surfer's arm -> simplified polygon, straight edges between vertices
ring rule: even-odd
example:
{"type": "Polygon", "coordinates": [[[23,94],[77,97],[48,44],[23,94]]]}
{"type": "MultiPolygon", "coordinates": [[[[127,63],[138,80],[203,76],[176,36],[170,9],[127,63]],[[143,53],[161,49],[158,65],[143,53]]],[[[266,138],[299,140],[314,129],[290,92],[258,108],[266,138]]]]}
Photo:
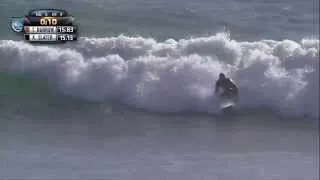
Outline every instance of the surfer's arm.
{"type": "Polygon", "coordinates": [[[236,84],[235,84],[231,78],[230,80],[229,78],[230,84],[232,88],[233,89],[237,92],[238,92],[238,88],[236,84]]]}
{"type": "Polygon", "coordinates": [[[229,79],[230,83],[231,81],[232,90],[233,88],[234,97],[234,101],[237,102],[238,102],[239,94],[239,89],[237,85],[231,80],[233,79],[229,79]]]}

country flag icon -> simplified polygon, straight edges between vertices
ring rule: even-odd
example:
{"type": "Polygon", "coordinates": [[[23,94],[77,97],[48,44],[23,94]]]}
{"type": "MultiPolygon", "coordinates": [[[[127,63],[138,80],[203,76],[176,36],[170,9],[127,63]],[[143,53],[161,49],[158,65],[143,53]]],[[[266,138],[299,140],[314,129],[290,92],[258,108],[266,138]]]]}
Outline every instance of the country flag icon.
{"type": "Polygon", "coordinates": [[[10,25],[12,30],[16,32],[21,32],[23,31],[24,23],[24,17],[12,17],[10,21],[10,25]]]}

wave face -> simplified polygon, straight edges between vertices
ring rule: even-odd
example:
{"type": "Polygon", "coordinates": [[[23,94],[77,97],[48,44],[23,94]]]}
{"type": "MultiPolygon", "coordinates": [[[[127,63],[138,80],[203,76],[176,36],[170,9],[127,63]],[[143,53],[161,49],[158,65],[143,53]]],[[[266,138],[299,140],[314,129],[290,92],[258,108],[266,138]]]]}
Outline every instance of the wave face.
{"type": "Polygon", "coordinates": [[[59,46],[37,46],[28,44],[24,42],[7,40],[0,41],[0,71],[45,78],[51,87],[69,95],[80,97],[89,100],[102,101],[115,100],[136,107],[154,111],[171,112],[188,111],[209,112],[218,108],[217,100],[213,95],[215,82],[220,72],[224,72],[234,80],[240,87],[240,98],[239,107],[244,108],[264,106],[292,115],[299,115],[306,114],[319,117],[319,40],[304,39],[299,42],[288,40],[279,41],[269,40],[264,40],[253,42],[240,42],[230,39],[227,34],[222,33],[214,36],[175,40],[169,39],[162,43],[150,38],[124,36],[101,38],[83,38],[76,43],[59,46]]]}

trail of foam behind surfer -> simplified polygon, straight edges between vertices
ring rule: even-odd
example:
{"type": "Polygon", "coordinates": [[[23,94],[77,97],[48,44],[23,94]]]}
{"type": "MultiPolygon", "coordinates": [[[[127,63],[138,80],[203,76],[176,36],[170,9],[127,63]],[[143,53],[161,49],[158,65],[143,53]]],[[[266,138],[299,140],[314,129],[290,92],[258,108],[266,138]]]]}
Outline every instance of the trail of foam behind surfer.
{"type": "Polygon", "coordinates": [[[213,94],[215,82],[219,73],[223,72],[232,77],[240,87],[241,98],[240,107],[268,106],[289,114],[308,114],[319,117],[319,102],[315,101],[319,96],[319,83],[317,79],[319,75],[319,40],[304,39],[299,42],[288,40],[279,41],[269,40],[264,40],[253,42],[239,42],[231,39],[225,34],[221,33],[214,36],[175,40],[169,39],[162,43],[150,38],[124,36],[100,38],[82,38],[79,42],[61,47],[47,46],[35,46],[19,41],[12,41],[4,40],[0,42],[0,50],[1,60],[0,71],[23,73],[27,76],[33,75],[47,79],[52,88],[58,89],[67,94],[91,100],[104,101],[111,99],[140,108],[157,111],[175,111],[188,110],[206,112],[217,108],[217,102],[213,94]]]}

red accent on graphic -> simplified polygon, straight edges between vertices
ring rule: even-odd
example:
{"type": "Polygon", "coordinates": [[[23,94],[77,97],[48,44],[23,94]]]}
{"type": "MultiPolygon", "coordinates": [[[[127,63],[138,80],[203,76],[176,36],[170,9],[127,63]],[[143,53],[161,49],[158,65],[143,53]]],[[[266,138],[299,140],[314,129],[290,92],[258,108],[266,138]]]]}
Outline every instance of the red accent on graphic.
{"type": "Polygon", "coordinates": [[[24,32],[27,33],[29,33],[30,29],[28,26],[25,26],[24,28],[24,32]]]}

